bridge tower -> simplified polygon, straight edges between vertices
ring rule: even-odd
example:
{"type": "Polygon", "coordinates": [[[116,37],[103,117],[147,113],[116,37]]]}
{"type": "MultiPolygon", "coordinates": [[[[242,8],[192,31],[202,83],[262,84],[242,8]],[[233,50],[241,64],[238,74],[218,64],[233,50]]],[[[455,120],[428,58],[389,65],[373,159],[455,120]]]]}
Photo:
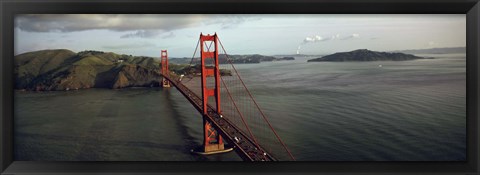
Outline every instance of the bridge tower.
{"type": "MultiPolygon", "coordinates": [[[[206,35],[200,34],[201,64],[201,85],[202,89],[203,111],[204,116],[208,114],[208,101],[209,97],[214,97],[216,105],[216,111],[221,115],[220,100],[220,71],[219,67],[218,46],[218,40],[216,34],[212,35],[206,35]],[[212,81],[212,76],[214,80],[213,85],[215,87],[208,87],[213,84],[208,82],[212,81]]],[[[203,120],[204,128],[204,152],[207,153],[224,152],[225,149],[222,137],[218,133],[215,128],[213,128],[212,124],[204,118],[203,120]]]]}
{"type": "MultiPolygon", "coordinates": [[[[168,57],[167,50],[161,50],[161,72],[163,76],[169,76],[168,61],[168,57]]],[[[170,83],[166,78],[162,78],[162,87],[170,87],[170,83]]]]}

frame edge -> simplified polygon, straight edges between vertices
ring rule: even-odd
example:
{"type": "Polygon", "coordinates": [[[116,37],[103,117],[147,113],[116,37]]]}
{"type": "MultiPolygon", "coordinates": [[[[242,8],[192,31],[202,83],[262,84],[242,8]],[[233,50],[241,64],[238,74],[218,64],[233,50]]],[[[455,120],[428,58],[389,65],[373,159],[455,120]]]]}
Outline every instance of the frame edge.
{"type": "Polygon", "coordinates": [[[474,172],[479,173],[480,162],[478,153],[480,152],[480,147],[478,147],[480,136],[478,128],[480,125],[480,123],[478,119],[480,111],[480,104],[478,101],[480,98],[480,90],[478,87],[478,83],[480,82],[480,78],[478,69],[480,68],[480,58],[479,51],[480,37],[479,33],[480,29],[480,25],[479,21],[480,15],[480,2],[476,1],[478,2],[467,12],[466,17],[466,27],[467,31],[466,31],[468,39],[466,44],[467,62],[467,88],[467,92],[473,93],[467,97],[467,116],[472,117],[467,119],[467,151],[471,157],[467,157],[469,166],[474,172]],[[468,133],[472,133],[469,136],[468,133]]]}
{"type": "MultiPolygon", "coordinates": [[[[480,91],[478,88],[478,82],[480,82],[479,71],[475,69],[480,68],[479,55],[478,51],[480,40],[478,31],[480,31],[479,19],[480,11],[480,3],[478,2],[466,13],[467,27],[467,36],[470,36],[470,40],[467,40],[467,58],[471,61],[466,65],[469,69],[467,74],[470,75],[466,80],[473,80],[470,85],[472,94],[468,100],[474,103],[469,105],[472,113],[472,118],[468,129],[473,131],[477,138],[473,135],[468,136],[468,139],[473,138],[472,142],[466,144],[478,145],[478,139],[480,139],[478,127],[480,123],[478,119],[478,115],[480,111],[480,104],[478,103],[480,91]],[[472,24],[475,26],[468,26],[472,24]]],[[[0,150],[3,152],[0,155],[0,173],[3,173],[13,163],[13,149],[12,145],[8,145],[8,139],[12,140],[12,133],[8,129],[13,129],[13,125],[8,123],[6,117],[11,118],[13,123],[13,95],[10,95],[14,87],[7,87],[3,83],[0,90],[0,96],[2,99],[0,102],[0,114],[2,118],[0,121],[1,130],[0,128],[0,150]]],[[[0,33],[0,38],[2,38],[0,52],[1,57],[0,62],[0,82],[11,82],[13,77],[9,77],[13,70],[10,63],[12,62],[13,50],[7,50],[14,47],[13,45],[9,46],[8,40],[13,36],[5,35],[14,29],[5,28],[14,22],[9,19],[11,11],[4,7],[6,3],[2,0],[0,0],[0,7],[1,15],[0,25],[2,29],[0,33]]],[[[478,154],[480,150],[480,147],[469,149],[474,153],[472,158],[473,162],[469,162],[470,167],[476,172],[478,173],[479,167],[478,154]]]]}

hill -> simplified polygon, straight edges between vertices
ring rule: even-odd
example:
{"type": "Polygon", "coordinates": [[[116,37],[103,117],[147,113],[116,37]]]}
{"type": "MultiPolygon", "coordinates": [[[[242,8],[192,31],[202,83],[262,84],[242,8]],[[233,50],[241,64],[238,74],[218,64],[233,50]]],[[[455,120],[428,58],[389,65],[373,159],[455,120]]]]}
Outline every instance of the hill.
{"type": "Polygon", "coordinates": [[[421,59],[425,57],[420,57],[409,54],[400,53],[380,52],[372,51],[365,49],[358,49],[360,50],[356,50],[348,52],[340,52],[318,58],[308,60],[308,62],[316,62],[329,61],[333,62],[354,61],[404,61],[406,60],[421,59]]]}
{"type": "Polygon", "coordinates": [[[157,86],[162,79],[158,71],[159,67],[159,63],[154,58],[115,54],[111,52],[91,51],[85,51],[77,53],[64,49],[58,49],[56,50],[44,50],[26,53],[15,56],[15,75],[16,79],[15,84],[15,89],[36,90],[63,90],[89,88],[119,88],[135,86],[157,86]]]}

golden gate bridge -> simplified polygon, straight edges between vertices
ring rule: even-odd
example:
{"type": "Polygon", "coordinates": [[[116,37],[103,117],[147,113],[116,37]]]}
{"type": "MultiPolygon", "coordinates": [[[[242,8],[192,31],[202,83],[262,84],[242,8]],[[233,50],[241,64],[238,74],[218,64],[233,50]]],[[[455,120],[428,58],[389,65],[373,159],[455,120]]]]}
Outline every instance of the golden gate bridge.
{"type": "Polygon", "coordinates": [[[217,35],[205,35],[201,34],[191,60],[189,67],[199,50],[200,64],[201,72],[197,72],[197,76],[190,75],[189,81],[182,80],[183,76],[179,76],[169,70],[167,50],[161,50],[161,60],[160,65],[163,78],[161,83],[164,88],[168,88],[173,85],[202,115],[203,119],[203,131],[204,135],[202,149],[198,153],[206,155],[227,152],[233,149],[244,161],[266,161],[295,160],[295,158],[277,133],[245,84],[225,50],[217,35]],[[225,58],[218,57],[222,51],[225,58]],[[233,148],[227,148],[225,143],[227,143],[233,148]],[[222,62],[227,64],[220,64],[221,58],[222,62]],[[230,72],[222,72],[226,70],[230,72]]]}

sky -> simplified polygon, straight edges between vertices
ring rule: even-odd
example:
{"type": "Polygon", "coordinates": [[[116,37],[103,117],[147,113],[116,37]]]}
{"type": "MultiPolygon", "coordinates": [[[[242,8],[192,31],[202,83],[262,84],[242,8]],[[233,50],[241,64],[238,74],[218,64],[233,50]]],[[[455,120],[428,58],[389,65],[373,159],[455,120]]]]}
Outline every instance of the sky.
{"type": "Polygon", "coordinates": [[[264,55],[301,54],[321,55],[358,49],[367,49],[377,51],[388,51],[412,49],[420,49],[444,47],[464,47],[466,43],[466,18],[464,14],[397,14],[343,14],[210,14],[71,14],[25,14],[15,16],[15,54],[47,49],[67,49],[77,52],[85,50],[94,50],[141,56],[159,57],[160,50],[167,49],[170,57],[192,57],[200,34],[217,34],[227,53],[232,54],[260,54],[264,55]]]}

